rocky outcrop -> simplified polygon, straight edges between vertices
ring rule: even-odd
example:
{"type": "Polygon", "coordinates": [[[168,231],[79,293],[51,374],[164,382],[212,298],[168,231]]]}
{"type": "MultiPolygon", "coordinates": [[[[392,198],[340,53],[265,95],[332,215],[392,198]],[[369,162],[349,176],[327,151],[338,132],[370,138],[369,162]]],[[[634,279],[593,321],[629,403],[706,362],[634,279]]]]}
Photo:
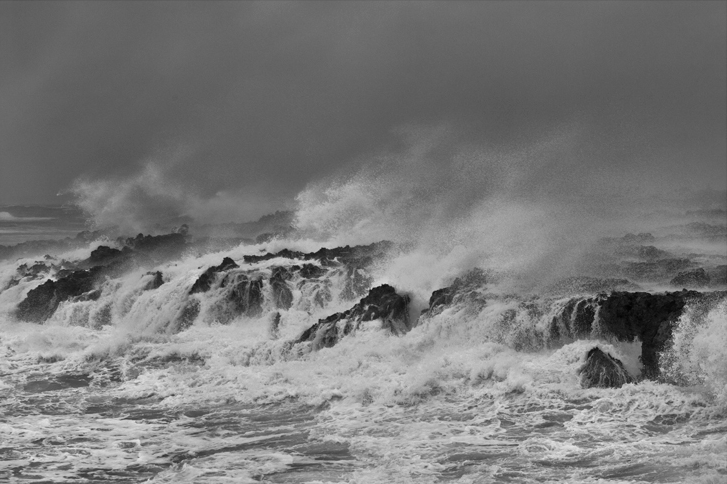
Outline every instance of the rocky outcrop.
{"type": "Polygon", "coordinates": [[[618,388],[633,381],[624,367],[621,361],[604,352],[599,347],[594,347],[587,353],[585,363],[578,371],[580,378],[580,383],[583,388],[618,388]]]}
{"type": "Polygon", "coordinates": [[[49,279],[41,285],[29,291],[26,297],[18,306],[14,315],[21,320],[30,322],[41,323],[48,319],[55,311],[61,302],[80,296],[93,290],[98,271],[90,270],[86,271],[74,271],[69,275],[54,281],[49,279]]]}
{"type": "Polygon", "coordinates": [[[155,261],[165,260],[179,256],[187,247],[187,231],[183,229],[178,232],[156,236],[139,234],[133,238],[120,238],[116,240],[121,245],[138,253],[146,255],[155,261]]]}
{"type": "Polygon", "coordinates": [[[711,280],[709,276],[702,267],[691,271],[681,272],[670,281],[670,285],[677,287],[687,288],[688,287],[703,287],[709,285],[711,280]]]}
{"type": "Polygon", "coordinates": [[[392,243],[388,241],[382,241],[368,245],[350,247],[350,246],[341,247],[330,249],[324,248],[312,253],[306,253],[284,249],[276,253],[267,253],[263,255],[250,255],[244,256],[245,263],[254,263],[268,260],[280,257],[288,259],[309,260],[319,261],[324,266],[329,266],[343,264],[365,265],[373,258],[383,255],[393,247],[392,243]]]}
{"type": "Polygon", "coordinates": [[[388,240],[367,245],[357,246],[352,247],[348,246],[329,249],[325,247],[313,253],[306,253],[284,249],[276,253],[269,253],[262,255],[254,255],[244,256],[244,262],[253,263],[279,258],[293,259],[307,261],[316,261],[320,266],[313,264],[304,264],[303,267],[293,266],[291,270],[299,269],[302,276],[306,278],[319,278],[328,270],[336,270],[343,278],[343,287],[339,295],[341,300],[355,300],[365,295],[373,283],[373,279],[368,271],[374,260],[383,256],[394,246],[388,240]]]}
{"type": "Polygon", "coordinates": [[[276,308],[287,310],[292,306],[293,298],[292,292],[286,281],[288,281],[292,276],[291,271],[284,267],[274,267],[270,279],[273,302],[276,308]]]}
{"type": "Polygon", "coordinates": [[[341,313],[337,313],[319,321],[302,333],[295,343],[312,342],[312,349],[317,349],[334,346],[341,338],[356,331],[365,322],[380,319],[382,323],[382,328],[396,335],[402,335],[409,331],[411,327],[408,317],[408,309],[409,297],[399,295],[392,286],[384,284],[370,290],[367,296],[363,298],[349,310],[341,313]]]}
{"type": "Polygon", "coordinates": [[[211,267],[201,274],[195,282],[189,292],[189,294],[193,294],[201,292],[205,292],[209,290],[216,274],[220,272],[224,272],[235,268],[239,268],[239,265],[234,262],[231,258],[225,257],[220,265],[211,267]]]}
{"type": "Polygon", "coordinates": [[[597,298],[571,298],[552,319],[550,323],[548,341],[562,344],[563,341],[585,338],[590,337],[597,308],[597,298]]]}
{"type": "Polygon", "coordinates": [[[164,284],[163,275],[161,271],[150,272],[146,274],[153,277],[144,285],[143,290],[145,291],[152,290],[156,289],[160,287],[164,284]]]}
{"type": "Polygon", "coordinates": [[[436,290],[432,294],[429,300],[428,308],[421,312],[430,317],[450,305],[465,302],[475,309],[482,307],[487,303],[482,292],[485,289],[490,277],[487,272],[479,268],[475,268],[459,278],[455,279],[451,286],[436,290]]]}
{"type": "Polygon", "coordinates": [[[239,315],[245,315],[249,317],[254,317],[258,316],[262,313],[263,295],[262,291],[263,287],[263,282],[262,278],[251,279],[243,274],[239,274],[230,281],[224,280],[222,285],[229,285],[232,287],[228,295],[228,299],[231,303],[234,312],[239,315]]]}
{"type": "Polygon", "coordinates": [[[684,307],[689,299],[697,299],[703,297],[701,293],[690,291],[681,291],[670,293],[654,294],[643,292],[614,292],[599,301],[598,316],[599,332],[606,336],[612,337],[618,340],[631,342],[638,338],[642,343],[642,362],[644,366],[644,376],[651,378],[659,376],[659,354],[664,350],[667,343],[671,338],[673,325],[681,315],[684,307]]]}

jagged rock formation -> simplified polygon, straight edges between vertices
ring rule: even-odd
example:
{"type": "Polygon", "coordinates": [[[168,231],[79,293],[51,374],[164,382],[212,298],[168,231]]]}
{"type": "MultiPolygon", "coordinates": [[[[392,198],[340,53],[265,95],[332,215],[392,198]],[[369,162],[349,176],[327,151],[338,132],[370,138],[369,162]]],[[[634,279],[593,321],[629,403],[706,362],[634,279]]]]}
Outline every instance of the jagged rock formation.
{"type": "MultiPolygon", "coordinates": [[[[703,293],[687,290],[670,293],[657,293],[618,291],[591,296],[572,297],[564,302],[558,301],[558,311],[544,328],[544,332],[533,327],[509,343],[517,350],[529,348],[536,349],[545,346],[556,347],[573,340],[587,338],[603,338],[632,342],[638,338],[642,345],[642,360],[645,377],[656,378],[660,377],[659,356],[665,349],[670,340],[674,324],[682,314],[685,306],[691,300],[712,297],[725,297],[726,292],[703,293]]],[[[480,270],[475,270],[456,280],[451,286],[434,291],[429,299],[429,307],[422,312],[424,317],[434,316],[448,306],[460,304],[476,313],[485,305],[484,288],[487,282],[487,274],[480,270]]],[[[543,303],[536,300],[521,301],[516,309],[509,309],[503,313],[503,327],[511,336],[519,313],[532,321],[540,320],[543,316],[543,303]]],[[[594,285],[601,284],[601,280],[593,280],[594,285]]]]}
{"type": "Polygon", "coordinates": [[[160,287],[164,284],[163,275],[161,271],[150,272],[146,274],[154,277],[144,286],[143,290],[147,291],[148,290],[152,290],[156,289],[160,287]]]}
{"type": "Polygon", "coordinates": [[[238,264],[234,262],[231,258],[225,257],[220,265],[211,267],[201,274],[195,282],[189,292],[189,294],[193,294],[201,292],[205,292],[209,290],[215,275],[220,272],[224,272],[235,268],[239,268],[238,264]]]}
{"type": "Polygon", "coordinates": [[[673,325],[679,317],[688,299],[702,297],[701,293],[690,291],[682,291],[673,293],[655,294],[643,292],[614,292],[599,301],[599,330],[606,335],[613,337],[621,341],[633,341],[636,337],[642,341],[642,362],[644,366],[644,375],[648,377],[657,377],[659,373],[658,359],[659,353],[665,349],[665,345],[671,338],[673,325]]]}
{"type": "Polygon", "coordinates": [[[368,245],[351,247],[347,246],[330,249],[324,248],[312,253],[305,253],[284,249],[274,254],[270,253],[257,256],[252,255],[243,257],[246,263],[255,263],[281,257],[281,258],[312,261],[317,261],[322,267],[306,263],[301,270],[303,277],[317,278],[325,272],[325,268],[339,268],[340,272],[344,278],[344,285],[338,297],[345,300],[354,300],[363,296],[373,283],[373,279],[367,270],[374,260],[380,258],[393,247],[392,242],[382,241],[368,245]]]}
{"type": "Polygon", "coordinates": [[[262,290],[263,286],[263,282],[262,278],[250,279],[244,274],[239,274],[230,279],[225,279],[222,283],[223,287],[230,285],[232,288],[228,294],[228,299],[232,304],[233,309],[235,313],[245,315],[250,317],[259,316],[262,312],[263,295],[262,290]]]}
{"type": "Polygon", "coordinates": [[[55,281],[49,279],[44,283],[29,292],[26,297],[18,306],[15,312],[17,318],[24,321],[40,323],[48,319],[62,302],[89,292],[94,289],[94,282],[98,275],[99,270],[90,270],[86,271],[75,271],[68,275],[55,281]]]}
{"type": "Polygon", "coordinates": [[[165,260],[179,256],[188,246],[188,239],[186,230],[183,227],[179,232],[155,236],[139,234],[136,237],[124,239],[120,237],[116,241],[121,245],[135,252],[144,254],[156,261],[165,260]]]}
{"type": "Polygon", "coordinates": [[[580,383],[583,388],[618,388],[633,381],[625,369],[621,361],[604,352],[599,347],[593,347],[587,354],[585,363],[578,371],[580,378],[580,383]]]}
{"type": "Polygon", "coordinates": [[[471,306],[480,307],[485,305],[486,301],[482,292],[486,286],[489,276],[487,272],[479,268],[475,268],[460,278],[455,279],[451,286],[436,290],[432,294],[430,298],[428,308],[421,312],[428,316],[434,315],[448,305],[466,302],[471,306]]]}
{"type": "Polygon", "coordinates": [[[254,263],[268,260],[279,257],[290,259],[309,260],[315,260],[320,262],[324,266],[334,266],[340,264],[358,263],[363,264],[367,262],[370,263],[372,258],[383,255],[392,248],[393,244],[387,240],[366,245],[352,247],[348,246],[330,249],[322,248],[316,252],[310,253],[305,253],[284,249],[276,253],[267,253],[259,256],[251,255],[244,256],[245,263],[254,263]]]}
{"type": "Polygon", "coordinates": [[[357,330],[363,322],[372,321],[378,319],[382,319],[382,328],[387,330],[396,335],[403,335],[411,329],[411,325],[408,319],[408,309],[409,297],[399,295],[392,286],[384,284],[370,290],[367,296],[362,299],[350,309],[342,313],[337,313],[319,321],[302,333],[295,343],[311,342],[313,349],[317,349],[334,346],[341,338],[357,330]]]}
{"type": "Polygon", "coordinates": [[[559,313],[553,317],[550,323],[548,338],[551,341],[560,342],[564,340],[571,340],[590,337],[597,307],[596,298],[571,298],[565,305],[559,313]]]}

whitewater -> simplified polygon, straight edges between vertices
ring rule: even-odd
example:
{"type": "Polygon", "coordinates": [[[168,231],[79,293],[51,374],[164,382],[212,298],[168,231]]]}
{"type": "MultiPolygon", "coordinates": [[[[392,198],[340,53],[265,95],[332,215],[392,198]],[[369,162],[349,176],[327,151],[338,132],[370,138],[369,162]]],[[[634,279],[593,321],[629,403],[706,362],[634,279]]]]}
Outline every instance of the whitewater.
{"type": "Polygon", "coordinates": [[[303,193],[289,222],[246,240],[195,234],[195,226],[157,235],[112,237],[108,232],[87,232],[54,244],[6,246],[0,266],[0,480],[7,482],[125,482],[496,483],[727,482],[727,229],[724,209],[653,211],[628,225],[603,224],[601,232],[583,231],[571,212],[497,200],[454,211],[436,200],[425,207],[394,183],[371,186],[355,180],[303,193]],[[624,381],[611,387],[587,386],[582,369],[592,348],[598,348],[622,364],[624,381]],[[671,303],[665,345],[620,336],[613,321],[646,321],[671,303]],[[440,212],[427,214],[428,226],[413,223],[435,205],[440,212]]]}

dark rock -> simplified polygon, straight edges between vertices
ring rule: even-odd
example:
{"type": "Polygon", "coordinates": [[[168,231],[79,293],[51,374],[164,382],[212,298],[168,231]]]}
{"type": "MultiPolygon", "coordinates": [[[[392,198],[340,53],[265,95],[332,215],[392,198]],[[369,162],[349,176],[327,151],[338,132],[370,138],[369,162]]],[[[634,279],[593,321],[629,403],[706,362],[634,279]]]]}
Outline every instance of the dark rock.
{"type": "Polygon", "coordinates": [[[479,268],[475,268],[453,282],[451,286],[434,291],[430,297],[428,309],[421,312],[431,316],[450,304],[465,303],[471,305],[474,310],[483,307],[486,302],[481,292],[486,286],[489,276],[487,272],[479,268]]]}
{"type": "Polygon", "coordinates": [[[691,271],[681,272],[670,281],[670,285],[677,287],[703,287],[709,285],[710,278],[702,267],[691,271]]]}
{"type": "Polygon", "coordinates": [[[175,317],[173,322],[167,330],[172,333],[180,332],[189,328],[200,313],[200,304],[198,300],[194,299],[189,299],[175,317]]]}
{"type": "Polygon", "coordinates": [[[451,287],[448,287],[436,290],[432,294],[429,300],[429,304],[428,309],[423,311],[430,314],[434,313],[435,309],[441,306],[446,306],[451,304],[454,298],[455,290],[451,287]]]}
{"type": "Polygon", "coordinates": [[[48,319],[55,311],[61,302],[79,296],[92,290],[98,271],[89,270],[87,271],[75,271],[66,276],[55,281],[49,279],[41,285],[29,291],[26,297],[18,306],[15,312],[16,317],[21,320],[40,323],[48,319]]]}
{"type": "Polygon", "coordinates": [[[239,267],[231,258],[225,257],[220,265],[208,268],[195,282],[189,292],[191,294],[208,291],[214,278],[215,274],[239,267]]]}
{"type": "Polygon", "coordinates": [[[132,250],[138,254],[143,254],[149,256],[155,261],[159,261],[177,257],[187,248],[187,234],[185,230],[179,232],[155,236],[139,234],[135,237],[125,239],[119,238],[118,242],[132,250]]]}
{"type": "Polygon", "coordinates": [[[228,299],[232,304],[233,308],[237,314],[243,314],[250,317],[258,316],[262,313],[263,293],[262,295],[263,282],[262,278],[252,279],[248,279],[246,275],[239,274],[231,284],[232,288],[228,295],[228,299]]]}
{"type": "Polygon", "coordinates": [[[291,278],[291,274],[289,270],[284,267],[274,267],[270,278],[270,282],[274,304],[276,308],[287,310],[292,306],[293,298],[293,294],[286,281],[291,278]]]}
{"type": "Polygon", "coordinates": [[[591,332],[597,306],[597,298],[572,298],[567,302],[563,308],[551,321],[548,338],[551,341],[561,344],[566,341],[584,338],[588,338],[591,332]]]}
{"type": "Polygon", "coordinates": [[[245,263],[254,263],[268,260],[279,257],[290,259],[307,260],[315,260],[320,262],[324,266],[358,263],[357,265],[361,266],[360,260],[367,257],[372,259],[382,256],[392,248],[393,244],[388,241],[382,241],[368,245],[351,247],[347,246],[330,249],[324,248],[312,253],[305,253],[284,249],[275,254],[269,253],[257,256],[252,255],[244,256],[245,263]]]}
{"type": "Polygon", "coordinates": [[[281,316],[280,312],[275,311],[271,316],[269,332],[272,339],[278,339],[280,335],[280,330],[281,316]]]}
{"type": "Polygon", "coordinates": [[[109,246],[100,246],[93,250],[88,260],[87,260],[90,266],[107,265],[120,259],[129,256],[120,250],[108,247],[109,246]]]}
{"type": "Polygon", "coordinates": [[[337,313],[319,321],[305,331],[295,342],[312,342],[313,349],[319,349],[323,347],[332,347],[343,337],[355,331],[360,327],[361,323],[378,319],[382,319],[382,328],[396,335],[402,335],[412,329],[408,319],[408,309],[409,297],[398,295],[392,286],[384,284],[370,290],[367,296],[363,298],[353,308],[341,313],[337,313]]]}
{"type": "Polygon", "coordinates": [[[587,353],[585,364],[577,371],[581,378],[580,383],[583,388],[618,388],[633,381],[625,369],[621,361],[604,352],[596,346],[587,353]]]}
{"type": "Polygon", "coordinates": [[[326,270],[316,265],[312,264],[304,264],[299,271],[300,275],[304,278],[311,279],[315,279],[319,278],[326,273],[326,270]]]}
{"type": "Polygon", "coordinates": [[[153,290],[158,288],[165,283],[164,282],[162,272],[158,271],[150,272],[146,274],[154,276],[142,289],[146,291],[149,290],[153,290]]]}
{"type": "Polygon", "coordinates": [[[638,337],[642,343],[642,362],[644,366],[644,376],[651,378],[659,376],[659,354],[664,350],[667,343],[671,338],[673,325],[682,313],[684,307],[689,299],[696,299],[702,297],[700,293],[692,291],[682,291],[673,293],[653,294],[642,292],[614,292],[599,301],[598,313],[600,330],[607,336],[614,337],[619,340],[631,342],[638,337]]]}

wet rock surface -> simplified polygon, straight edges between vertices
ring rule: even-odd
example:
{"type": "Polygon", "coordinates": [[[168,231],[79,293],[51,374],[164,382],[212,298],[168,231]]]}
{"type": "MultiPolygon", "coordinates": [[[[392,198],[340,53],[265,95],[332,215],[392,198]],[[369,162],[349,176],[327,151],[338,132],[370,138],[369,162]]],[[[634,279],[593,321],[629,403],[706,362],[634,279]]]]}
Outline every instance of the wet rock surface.
{"type": "Polygon", "coordinates": [[[671,338],[673,325],[682,313],[683,308],[690,298],[695,299],[702,297],[700,293],[692,291],[681,291],[672,293],[654,294],[643,292],[614,292],[599,301],[599,307],[598,311],[600,330],[610,337],[614,337],[618,340],[631,342],[638,338],[642,343],[642,362],[644,366],[644,374],[648,377],[656,377],[659,373],[658,361],[660,352],[664,350],[666,344],[671,338]]]}
{"type": "Polygon", "coordinates": [[[603,352],[599,347],[595,347],[587,353],[585,363],[578,371],[580,378],[580,383],[583,388],[618,388],[627,383],[633,382],[621,361],[613,357],[609,353],[603,352]]]}
{"type": "Polygon", "coordinates": [[[314,349],[333,346],[343,337],[359,329],[361,323],[378,319],[382,319],[382,328],[396,335],[402,335],[409,331],[411,327],[408,317],[408,309],[409,297],[397,294],[392,286],[384,284],[370,290],[367,296],[361,299],[355,306],[344,312],[334,314],[318,322],[302,333],[295,343],[311,342],[314,349]]]}
{"type": "Polygon", "coordinates": [[[230,270],[230,269],[239,268],[238,264],[234,262],[231,258],[225,257],[220,265],[209,268],[202,273],[195,282],[189,292],[189,294],[193,294],[208,291],[210,288],[216,274],[230,270]]]}
{"type": "Polygon", "coordinates": [[[264,285],[262,278],[251,279],[243,274],[239,274],[232,282],[228,283],[231,287],[228,297],[236,314],[245,315],[250,317],[259,316],[262,312],[263,294],[262,290],[264,285]]]}
{"type": "Polygon", "coordinates": [[[61,302],[80,296],[93,290],[98,271],[90,270],[86,271],[74,271],[69,275],[55,281],[49,279],[41,285],[29,291],[26,297],[18,306],[15,312],[17,318],[24,321],[40,323],[50,318],[61,302]]]}
{"type": "Polygon", "coordinates": [[[164,283],[163,275],[161,271],[157,271],[153,272],[146,273],[153,277],[144,285],[143,290],[147,291],[157,289],[163,285],[164,283]]]}

